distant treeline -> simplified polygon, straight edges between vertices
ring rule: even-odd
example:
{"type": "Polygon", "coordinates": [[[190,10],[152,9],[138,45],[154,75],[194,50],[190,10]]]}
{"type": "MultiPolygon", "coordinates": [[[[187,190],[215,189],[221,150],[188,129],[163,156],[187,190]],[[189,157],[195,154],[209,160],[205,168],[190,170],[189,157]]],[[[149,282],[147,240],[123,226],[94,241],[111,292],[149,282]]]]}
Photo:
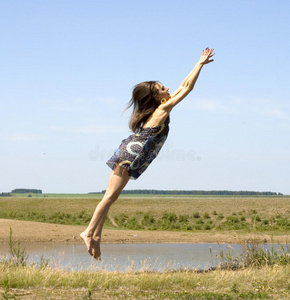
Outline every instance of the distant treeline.
{"type": "Polygon", "coordinates": [[[13,193],[31,193],[38,194],[42,194],[42,190],[35,189],[31,189],[17,188],[19,189],[15,189],[10,192],[13,193]]]}
{"type": "Polygon", "coordinates": [[[3,192],[1,194],[0,192],[0,197],[9,197],[13,195],[11,193],[3,192]]]}
{"type": "MultiPolygon", "coordinates": [[[[217,190],[208,191],[202,190],[152,190],[140,189],[138,190],[124,190],[123,189],[122,194],[158,194],[179,195],[254,195],[283,195],[282,193],[270,192],[245,191],[239,191],[217,190]]],[[[103,189],[101,193],[105,193],[105,189],[104,191],[103,189]]],[[[99,193],[94,193],[96,194],[101,194],[99,193]]]]}

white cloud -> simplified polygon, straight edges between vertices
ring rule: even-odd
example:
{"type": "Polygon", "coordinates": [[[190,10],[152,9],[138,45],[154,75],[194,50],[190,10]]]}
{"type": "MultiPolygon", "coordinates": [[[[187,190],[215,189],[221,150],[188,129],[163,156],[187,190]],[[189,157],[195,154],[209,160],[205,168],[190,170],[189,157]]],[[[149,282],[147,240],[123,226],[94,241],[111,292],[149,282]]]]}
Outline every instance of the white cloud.
{"type": "Polygon", "coordinates": [[[77,128],[75,130],[76,133],[94,134],[97,133],[113,133],[124,132],[128,132],[128,128],[124,128],[119,126],[110,125],[104,126],[106,125],[98,125],[100,126],[94,125],[87,125],[89,126],[85,126],[77,128]]]}
{"type": "Polygon", "coordinates": [[[188,107],[195,110],[208,111],[212,112],[233,113],[238,114],[243,113],[253,113],[262,116],[269,117],[284,118],[288,118],[290,113],[289,109],[285,108],[285,103],[276,100],[264,98],[252,97],[234,96],[226,97],[222,100],[218,99],[198,99],[186,102],[188,107]]]}
{"type": "Polygon", "coordinates": [[[199,100],[195,101],[192,103],[192,107],[199,110],[210,111],[216,111],[227,112],[231,112],[232,110],[232,108],[227,106],[219,101],[215,100],[208,100],[202,99],[204,100],[199,100]]]}
{"type": "MultiPolygon", "coordinates": [[[[51,99],[44,99],[43,104],[49,109],[57,111],[75,111],[79,112],[83,111],[99,109],[111,109],[117,106],[120,106],[121,100],[113,97],[99,96],[95,96],[91,98],[82,97],[84,98],[73,98],[51,99]]],[[[124,106],[124,103],[121,104],[124,106]]]]}
{"type": "Polygon", "coordinates": [[[266,116],[281,117],[283,117],[283,118],[287,116],[285,112],[280,109],[277,108],[275,109],[276,108],[269,110],[265,109],[265,110],[261,112],[266,116]]]}
{"type": "Polygon", "coordinates": [[[283,102],[275,99],[264,98],[256,97],[232,97],[233,103],[235,106],[235,110],[240,111],[252,113],[263,116],[282,118],[287,118],[289,115],[289,110],[287,113],[287,108],[283,107],[285,106],[283,102]]]}
{"type": "Polygon", "coordinates": [[[70,133],[92,134],[103,133],[111,133],[128,132],[128,128],[122,127],[123,126],[107,125],[88,125],[87,126],[73,127],[67,128],[69,127],[59,127],[53,126],[52,129],[59,132],[70,133]]]}
{"type": "Polygon", "coordinates": [[[185,101],[185,105],[192,109],[201,111],[220,112],[230,113],[233,111],[233,107],[227,103],[230,101],[222,101],[218,99],[191,99],[193,100],[185,101]]]}
{"type": "Polygon", "coordinates": [[[17,133],[7,136],[8,135],[0,137],[5,140],[18,141],[34,141],[41,140],[42,138],[42,136],[37,134],[29,134],[17,133]]]}

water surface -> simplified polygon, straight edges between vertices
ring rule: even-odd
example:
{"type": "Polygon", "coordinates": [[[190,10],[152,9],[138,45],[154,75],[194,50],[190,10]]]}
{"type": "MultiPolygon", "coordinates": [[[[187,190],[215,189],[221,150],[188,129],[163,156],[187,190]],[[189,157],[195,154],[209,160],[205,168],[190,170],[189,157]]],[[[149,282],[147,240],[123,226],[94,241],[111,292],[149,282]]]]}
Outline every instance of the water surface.
{"type": "MultiPolygon", "coordinates": [[[[238,255],[241,251],[240,245],[196,244],[102,244],[102,261],[98,262],[88,254],[83,244],[60,244],[34,243],[26,244],[22,243],[21,248],[25,247],[29,257],[29,261],[39,263],[41,258],[49,260],[50,264],[56,267],[75,270],[86,269],[100,269],[108,271],[148,270],[160,271],[169,270],[176,270],[181,268],[194,269],[208,269],[219,264],[218,256],[220,250],[227,250],[233,255],[238,255]]],[[[0,252],[1,256],[9,254],[9,247],[5,244],[0,244],[0,252]]]]}

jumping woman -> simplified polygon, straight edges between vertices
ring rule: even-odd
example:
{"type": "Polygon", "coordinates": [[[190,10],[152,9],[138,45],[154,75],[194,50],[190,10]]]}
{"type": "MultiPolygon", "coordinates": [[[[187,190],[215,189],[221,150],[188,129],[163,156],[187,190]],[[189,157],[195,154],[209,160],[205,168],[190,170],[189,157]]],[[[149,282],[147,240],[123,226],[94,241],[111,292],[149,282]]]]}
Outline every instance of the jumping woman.
{"type": "Polygon", "coordinates": [[[128,138],[123,140],[112,157],[108,160],[107,164],[112,170],[106,191],[101,201],[97,206],[90,222],[86,230],[80,234],[85,244],[90,255],[99,260],[101,256],[100,246],[102,229],[108,212],[111,206],[118,198],[120,194],[130,179],[137,179],[146,169],[157,155],[166,140],[169,130],[169,115],[172,109],[192,91],[203,66],[213,61],[212,57],[214,54],[213,49],[206,48],[202,53],[201,57],[191,72],[183,81],[177,90],[170,95],[169,88],[165,87],[158,81],[147,81],[136,85],[133,90],[131,99],[127,108],[133,107],[133,111],[128,125],[133,132],[128,138]]]}

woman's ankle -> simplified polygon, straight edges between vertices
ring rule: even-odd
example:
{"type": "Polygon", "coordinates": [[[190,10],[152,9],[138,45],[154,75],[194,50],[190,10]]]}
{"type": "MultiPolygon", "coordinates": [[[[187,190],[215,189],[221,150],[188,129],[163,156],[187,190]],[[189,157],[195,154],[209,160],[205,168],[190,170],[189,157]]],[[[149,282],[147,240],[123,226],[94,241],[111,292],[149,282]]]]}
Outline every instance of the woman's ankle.
{"type": "Polygon", "coordinates": [[[95,241],[100,242],[101,242],[101,236],[99,235],[94,235],[93,238],[95,241]]]}
{"type": "Polygon", "coordinates": [[[94,235],[90,232],[85,230],[86,231],[84,231],[79,235],[87,237],[91,237],[94,235]]]}
{"type": "Polygon", "coordinates": [[[99,235],[95,235],[90,231],[86,231],[86,230],[79,235],[87,237],[92,238],[96,241],[99,242],[101,242],[101,236],[99,235]]]}

